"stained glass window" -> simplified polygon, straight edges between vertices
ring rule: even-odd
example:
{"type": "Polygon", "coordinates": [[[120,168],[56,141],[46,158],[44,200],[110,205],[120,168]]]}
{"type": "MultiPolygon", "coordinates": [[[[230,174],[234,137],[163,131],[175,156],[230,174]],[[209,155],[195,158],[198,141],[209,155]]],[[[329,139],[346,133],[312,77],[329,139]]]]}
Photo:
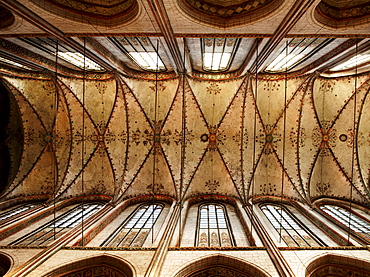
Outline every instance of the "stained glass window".
{"type": "Polygon", "coordinates": [[[20,238],[9,244],[12,245],[24,245],[39,246],[46,245],[56,239],[60,237],[72,228],[76,226],[93,214],[99,210],[104,204],[98,203],[87,203],[79,205],[72,209],[55,218],[55,220],[51,220],[45,224],[41,226],[35,230],[20,238]]]}
{"type": "Polygon", "coordinates": [[[334,205],[330,205],[329,204],[320,206],[322,210],[333,218],[340,222],[342,224],[364,237],[368,240],[370,241],[370,225],[369,221],[368,221],[356,214],[352,212],[345,208],[334,205]]]}
{"type": "Polygon", "coordinates": [[[306,227],[290,212],[284,207],[279,205],[272,204],[268,204],[260,207],[263,212],[271,224],[275,229],[279,235],[283,240],[289,247],[311,247],[326,246],[326,244],[322,241],[315,235],[306,227]]]}
{"type": "Polygon", "coordinates": [[[235,245],[235,244],[232,238],[229,224],[225,207],[223,205],[211,203],[200,205],[198,213],[198,219],[197,236],[196,245],[200,247],[230,247],[235,245]]]}
{"type": "Polygon", "coordinates": [[[163,209],[163,205],[158,203],[153,204],[147,204],[141,205],[124,221],[122,225],[118,227],[115,231],[101,246],[120,247],[142,247],[146,239],[153,227],[160,214],[163,209]]]}
{"type": "Polygon", "coordinates": [[[0,213],[0,222],[4,220],[15,216],[25,211],[38,205],[38,203],[33,203],[29,204],[26,204],[18,206],[12,209],[2,213],[0,213]]]}

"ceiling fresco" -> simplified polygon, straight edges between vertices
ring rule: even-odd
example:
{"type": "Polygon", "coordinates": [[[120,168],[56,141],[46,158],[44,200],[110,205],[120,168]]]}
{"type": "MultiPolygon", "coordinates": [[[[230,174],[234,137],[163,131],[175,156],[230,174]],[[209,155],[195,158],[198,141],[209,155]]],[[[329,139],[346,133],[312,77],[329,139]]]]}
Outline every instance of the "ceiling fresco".
{"type": "Polygon", "coordinates": [[[350,1],[342,1],[322,0],[316,8],[315,13],[315,17],[322,23],[329,26],[334,27],[344,27],[349,24],[363,24],[369,22],[370,11],[369,2],[368,0],[350,1]]]}
{"type": "Polygon", "coordinates": [[[200,21],[200,22],[212,25],[227,27],[244,23],[246,19],[249,22],[256,20],[274,11],[283,1],[279,0],[260,0],[234,1],[188,0],[177,0],[180,8],[187,14],[200,21]]]}
{"type": "MultiPolygon", "coordinates": [[[[268,195],[279,196],[307,203],[323,196],[351,199],[357,202],[369,202],[369,173],[370,165],[368,157],[370,145],[368,121],[370,116],[367,97],[370,87],[369,75],[331,79],[320,77],[314,74],[291,78],[279,78],[270,74],[252,75],[229,81],[215,82],[183,77],[160,81],[133,79],[114,74],[101,73],[87,74],[85,78],[61,77],[55,78],[46,74],[23,73],[22,77],[2,74],[3,83],[18,105],[22,122],[23,148],[20,163],[13,162],[11,172],[18,172],[10,180],[2,196],[3,200],[27,196],[37,196],[43,199],[51,198],[64,199],[86,195],[107,195],[114,201],[145,195],[163,195],[182,200],[201,195],[224,195],[239,199],[245,203],[255,197],[268,195]]],[[[18,146],[9,138],[8,148],[12,156],[17,157],[18,146]]],[[[15,128],[19,121],[12,120],[8,132],[15,128]]]]}
{"type": "Polygon", "coordinates": [[[89,22],[98,25],[114,27],[130,20],[136,16],[138,12],[138,5],[136,0],[112,0],[108,1],[80,0],[69,1],[67,0],[30,0],[40,7],[54,14],[82,22],[89,22]]]}

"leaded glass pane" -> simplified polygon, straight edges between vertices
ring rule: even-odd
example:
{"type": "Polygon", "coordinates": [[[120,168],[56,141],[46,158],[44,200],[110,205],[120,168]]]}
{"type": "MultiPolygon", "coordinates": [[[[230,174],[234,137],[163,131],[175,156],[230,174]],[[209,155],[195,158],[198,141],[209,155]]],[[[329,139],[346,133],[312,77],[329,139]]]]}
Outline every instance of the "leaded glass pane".
{"type": "Polygon", "coordinates": [[[271,224],[280,236],[289,247],[295,247],[324,246],[325,244],[321,241],[313,234],[301,224],[298,221],[295,217],[285,210],[285,208],[279,205],[268,204],[260,207],[263,212],[271,224]]]}
{"type": "Polygon", "coordinates": [[[0,222],[4,220],[12,217],[38,205],[39,204],[35,203],[33,204],[25,204],[14,208],[8,211],[4,212],[0,214],[0,222]]]}
{"type": "Polygon", "coordinates": [[[53,240],[57,239],[72,228],[76,226],[84,220],[99,210],[104,204],[98,203],[88,203],[86,204],[82,204],[77,206],[71,210],[64,213],[53,220],[51,220],[47,223],[26,235],[15,241],[9,244],[12,245],[30,245],[35,246],[46,245],[53,241],[53,240]]]}
{"type": "Polygon", "coordinates": [[[102,246],[119,247],[141,247],[144,243],[148,235],[152,229],[164,206],[160,204],[145,204],[138,207],[130,217],[120,226],[113,233],[105,242],[103,242],[102,246]]]}
{"type": "Polygon", "coordinates": [[[226,212],[225,208],[221,205],[217,204],[204,204],[199,207],[199,213],[197,233],[197,239],[196,244],[200,247],[229,247],[233,246],[230,234],[230,229],[227,223],[227,219],[226,212]]]}
{"type": "Polygon", "coordinates": [[[334,205],[332,205],[326,204],[328,205],[324,205],[320,206],[321,209],[335,219],[344,225],[348,228],[352,229],[355,232],[364,235],[369,241],[370,239],[370,223],[361,217],[351,212],[345,208],[334,205]]]}

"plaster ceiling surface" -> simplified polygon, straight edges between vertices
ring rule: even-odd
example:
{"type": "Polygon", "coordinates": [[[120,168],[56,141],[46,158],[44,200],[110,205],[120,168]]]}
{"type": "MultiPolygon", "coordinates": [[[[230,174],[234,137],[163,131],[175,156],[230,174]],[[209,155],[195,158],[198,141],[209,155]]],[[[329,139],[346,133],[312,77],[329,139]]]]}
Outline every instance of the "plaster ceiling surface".
{"type": "Polygon", "coordinates": [[[369,14],[370,16],[369,4],[370,2],[365,0],[363,1],[328,1],[322,0],[319,4],[315,10],[315,16],[318,21],[329,26],[333,27],[337,27],[349,25],[360,25],[369,22],[369,14]]]}
{"type": "Polygon", "coordinates": [[[336,0],[338,1],[330,0],[323,0],[322,2],[326,3],[325,4],[333,6],[333,7],[342,8],[357,6],[365,4],[367,4],[370,2],[367,0],[356,0],[352,1],[344,0],[336,0]]]}
{"type": "MultiPolygon", "coordinates": [[[[368,24],[336,28],[318,23],[314,18],[314,12],[320,1],[284,1],[274,10],[255,20],[244,19],[234,26],[219,26],[186,14],[177,1],[137,1],[138,13],[115,26],[84,23],[28,1],[5,0],[3,6],[16,16],[13,24],[2,29],[0,37],[0,63],[1,93],[9,98],[7,103],[9,110],[6,142],[10,166],[8,180],[2,187],[1,199],[8,200],[29,197],[44,199],[65,199],[89,195],[107,196],[114,201],[143,196],[160,195],[182,201],[193,197],[218,195],[239,199],[245,203],[262,196],[283,197],[309,204],[321,197],[333,197],[368,204],[370,159],[368,93],[370,89],[369,60],[365,59],[370,50],[368,24]],[[236,46],[232,52],[229,66],[224,70],[210,72],[204,66],[205,41],[209,43],[213,37],[215,49],[231,38],[236,46]],[[133,49],[138,52],[150,51],[158,54],[156,62],[163,61],[164,67],[159,72],[144,69],[132,56],[133,49]],[[84,57],[79,65],[67,60],[60,53],[80,53],[84,57]],[[351,66],[333,71],[334,67],[362,54],[365,58],[351,66]],[[278,69],[271,67],[275,60],[296,56],[295,61],[278,69]],[[86,69],[86,62],[97,64],[97,69],[86,69]]],[[[211,1],[215,5],[231,5],[231,2],[211,1]]],[[[249,1],[232,2],[234,8],[249,1]]]]}

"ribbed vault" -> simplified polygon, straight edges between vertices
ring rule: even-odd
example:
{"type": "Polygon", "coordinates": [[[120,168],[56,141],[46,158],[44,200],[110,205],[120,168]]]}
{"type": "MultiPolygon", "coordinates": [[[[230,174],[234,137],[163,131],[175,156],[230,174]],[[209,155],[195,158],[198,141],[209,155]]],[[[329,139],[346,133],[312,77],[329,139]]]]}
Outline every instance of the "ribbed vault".
{"type": "MultiPolygon", "coordinates": [[[[22,130],[24,140],[20,165],[12,163],[10,172],[17,172],[13,178],[9,178],[2,196],[3,200],[29,196],[35,196],[65,199],[86,195],[105,195],[117,201],[138,196],[151,195],[163,195],[182,200],[201,195],[224,195],[248,202],[251,198],[264,195],[279,196],[307,203],[315,199],[326,196],[368,203],[369,197],[369,158],[370,145],[368,134],[369,106],[368,96],[370,81],[368,75],[331,79],[310,75],[291,78],[277,78],[273,75],[248,76],[238,79],[218,82],[196,80],[184,77],[158,81],[131,79],[109,74],[91,74],[83,78],[59,76],[56,81],[42,74],[18,77],[3,75],[5,86],[19,106],[21,121],[17,130],[22,130]]],[[[16,157],[18,147],[10,147],[11,157],[16,157]]]]}

